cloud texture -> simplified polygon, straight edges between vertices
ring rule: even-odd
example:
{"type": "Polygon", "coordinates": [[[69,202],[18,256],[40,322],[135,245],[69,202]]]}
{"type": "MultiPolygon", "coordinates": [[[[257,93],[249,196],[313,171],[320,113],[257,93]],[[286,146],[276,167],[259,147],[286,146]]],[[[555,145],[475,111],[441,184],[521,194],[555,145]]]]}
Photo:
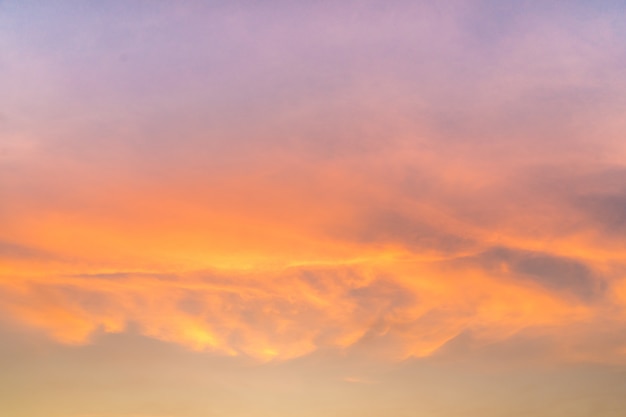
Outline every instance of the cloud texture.
{"type": "Polygon", "coordinates": [[[624,331],[626,322],[626,153],[623,113],[626,95],[623,17],[614,15],[611,1],[592,11],[577,2],[545,7],[532,2],[504,7],[478,1],[432,5],[425,2],[359,3],[261,6],[247,2],[150,6],[140,2],[117,17],[121,4],[76,8],[77,20],[37,4],[27,11],[7,1],[2,32],[0,132],[0,311],[12,325],[39,329],[63,344],[97,342],[100,333],[136,328],[141,334],[198,350],[266,359],[288,359],[329,348],[395,359],[470,351],[464,340],[481,349],[527,336],[544,341],[543,354],[573,361],[625,361],[625,340],[604,336],[624,331]],[[42,24],[20,35],[28,19],[42,24]]]}

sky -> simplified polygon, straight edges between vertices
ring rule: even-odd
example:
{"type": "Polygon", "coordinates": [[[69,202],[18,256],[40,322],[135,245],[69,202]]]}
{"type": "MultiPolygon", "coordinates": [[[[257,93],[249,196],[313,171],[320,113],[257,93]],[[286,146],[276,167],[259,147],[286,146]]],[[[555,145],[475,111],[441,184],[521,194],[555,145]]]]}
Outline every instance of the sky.
{"type": "Polygon", "coordinates": [[[0,0],[0,415],[15,417],[500,417],[619,417],[626,411],[626,2],[622,0],[571,1],[421,0],[272,1],[147,1],[0,0]]]}

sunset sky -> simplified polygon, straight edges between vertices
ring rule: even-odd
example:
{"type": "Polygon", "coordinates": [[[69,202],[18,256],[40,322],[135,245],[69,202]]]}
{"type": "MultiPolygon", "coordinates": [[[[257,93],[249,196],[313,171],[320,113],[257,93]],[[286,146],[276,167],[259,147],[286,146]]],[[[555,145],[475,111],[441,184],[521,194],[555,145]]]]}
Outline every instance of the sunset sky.
{"type": "Polygon", "coordinates": [[[18,417],[622,417],[626,414],[626,2],[622,0],[294,1],[0,0],[0,416],[18,417]]]}

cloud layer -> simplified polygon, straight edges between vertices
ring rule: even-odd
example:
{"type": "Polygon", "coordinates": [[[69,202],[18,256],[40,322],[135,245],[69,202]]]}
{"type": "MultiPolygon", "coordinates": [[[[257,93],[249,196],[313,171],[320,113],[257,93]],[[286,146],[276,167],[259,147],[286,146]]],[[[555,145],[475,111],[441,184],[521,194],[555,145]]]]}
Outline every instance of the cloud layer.
{"type": "Polygon", "coordinates": [[[0,169],[0,310],[13,325],[39,329],[61,343],[80,344],[96,340],[100,332],[121,332],[131,327],[148,336],[219,354],[286,359],[325,349],[357,351],[393,359],[464,351],[517,340],[524,335],[545,341],[545,353],[569,360],[624,361],[625,341],[607,335],[624,331],[626,316],[626,150],[623,139],[625,33],[609,2],[592,12],[583,4],[499,7],[480,1],[434,6],[429,4],[293,6],[269,9],[253,5],[138,6],[117,18],[117,6],[80,10],[81,19],[46,18],[52,11],[39,4],[26,14],[9,1],[3,32],[2,86],[0,169]],[[22,37],[19,30],[29,18],[43,24],[22,37]]]}

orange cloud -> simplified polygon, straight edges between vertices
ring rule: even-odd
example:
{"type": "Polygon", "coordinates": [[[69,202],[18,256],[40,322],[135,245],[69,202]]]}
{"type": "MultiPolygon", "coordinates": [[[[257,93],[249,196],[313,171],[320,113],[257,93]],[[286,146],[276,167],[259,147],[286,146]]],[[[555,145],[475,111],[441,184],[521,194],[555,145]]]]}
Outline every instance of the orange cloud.
{"type": "MultiPolygon", "coordinates": [[[[210,166],[214,158],[175,150],[166,167],[131,155],[127,164],[118,163],[113,170],[101,159],[64,159],[60,153],[21,152],[12,163],[23,170],[5,180],[7,201],[0,213],[2,264],[0,268],[0,308],[15,322],[42,330],[61,343],[87,343],[101,332],[120,332],[133,325],[144,335],[196,349],[230,355],[243,354],[266,360],[297,357],[324,348],[364,350],[392,358],[431,355],[461,335],[470,334],[481,344],[499,343],[529,329],[549,329],[553,336],[585,323],[604,323],[607,303],[623,317],[625,300],[622,282],[626,257],[620,181],[625,168],[607,160],[603,163],[588,161],[579,149],[566,150],[563,159],[538,156],[531,165],[521,144],[513,141],[498,152],[471,135],[466,144],[405,121],[389,140],[374,140],[358,152],[344,152],[350,141],[337,141],[337,156],[315,154],[303,142],[282,140],[270,150],[227,148],[220,157],[233,163],[210,166]]],[[[597,347],[586,356],[606,357],[597,347]]],[[[612,324],[617,330],[624,324],[621,318],[612,324]]],[[[190,149],[202,146],[191,140],[190,149]]]]}
{"type": "MultiPolygon", "coordinates": [[[[597,244],[598,229],[589,223],[566,230],[585,216],[561,200],[555,202],[540,193],[533,197],[520,185],[520,203],[511,203],[502,187],[509,183],[494,178],[492,168],[470,169],[405,148],[401,143],[373,159],[366,157],[323,166],[296,165],[273,154],[255,161],[250,174],[216,173],[208,182],[196,185],[192,178],[169,185],[121,183],[96,177],[112,194],[86,188],[85,179],[65,178],[75,195],[52,203],[41,203],[39,194],[17,191],[3,223],[10,242],[2,273],[2,308],[17,321],[42,329],[62,343],[85,343],[98,331],[120,332],[133,322],[143,334],[197,349],[269,359],[300,356],[325,347],[348,349],[370,345],[391,357],[426,356],[468,330],[487,342],[502,340],[527,327],[557,326],[597,320],[595,299],[598,289],[610,281],[605,276],[611,263],[625,261],[622,248],[597,244]],[[411,168],[415,157],[422,161],[431,181],[440,184],[437,190],[423,190],[402,182],[402,167],[411,168]],[[494,209],[499,209],[492,218],[482,218],[494,209]]],[[[621,285],[615,286],[616,302],[623,303],[621,285]]]]}

